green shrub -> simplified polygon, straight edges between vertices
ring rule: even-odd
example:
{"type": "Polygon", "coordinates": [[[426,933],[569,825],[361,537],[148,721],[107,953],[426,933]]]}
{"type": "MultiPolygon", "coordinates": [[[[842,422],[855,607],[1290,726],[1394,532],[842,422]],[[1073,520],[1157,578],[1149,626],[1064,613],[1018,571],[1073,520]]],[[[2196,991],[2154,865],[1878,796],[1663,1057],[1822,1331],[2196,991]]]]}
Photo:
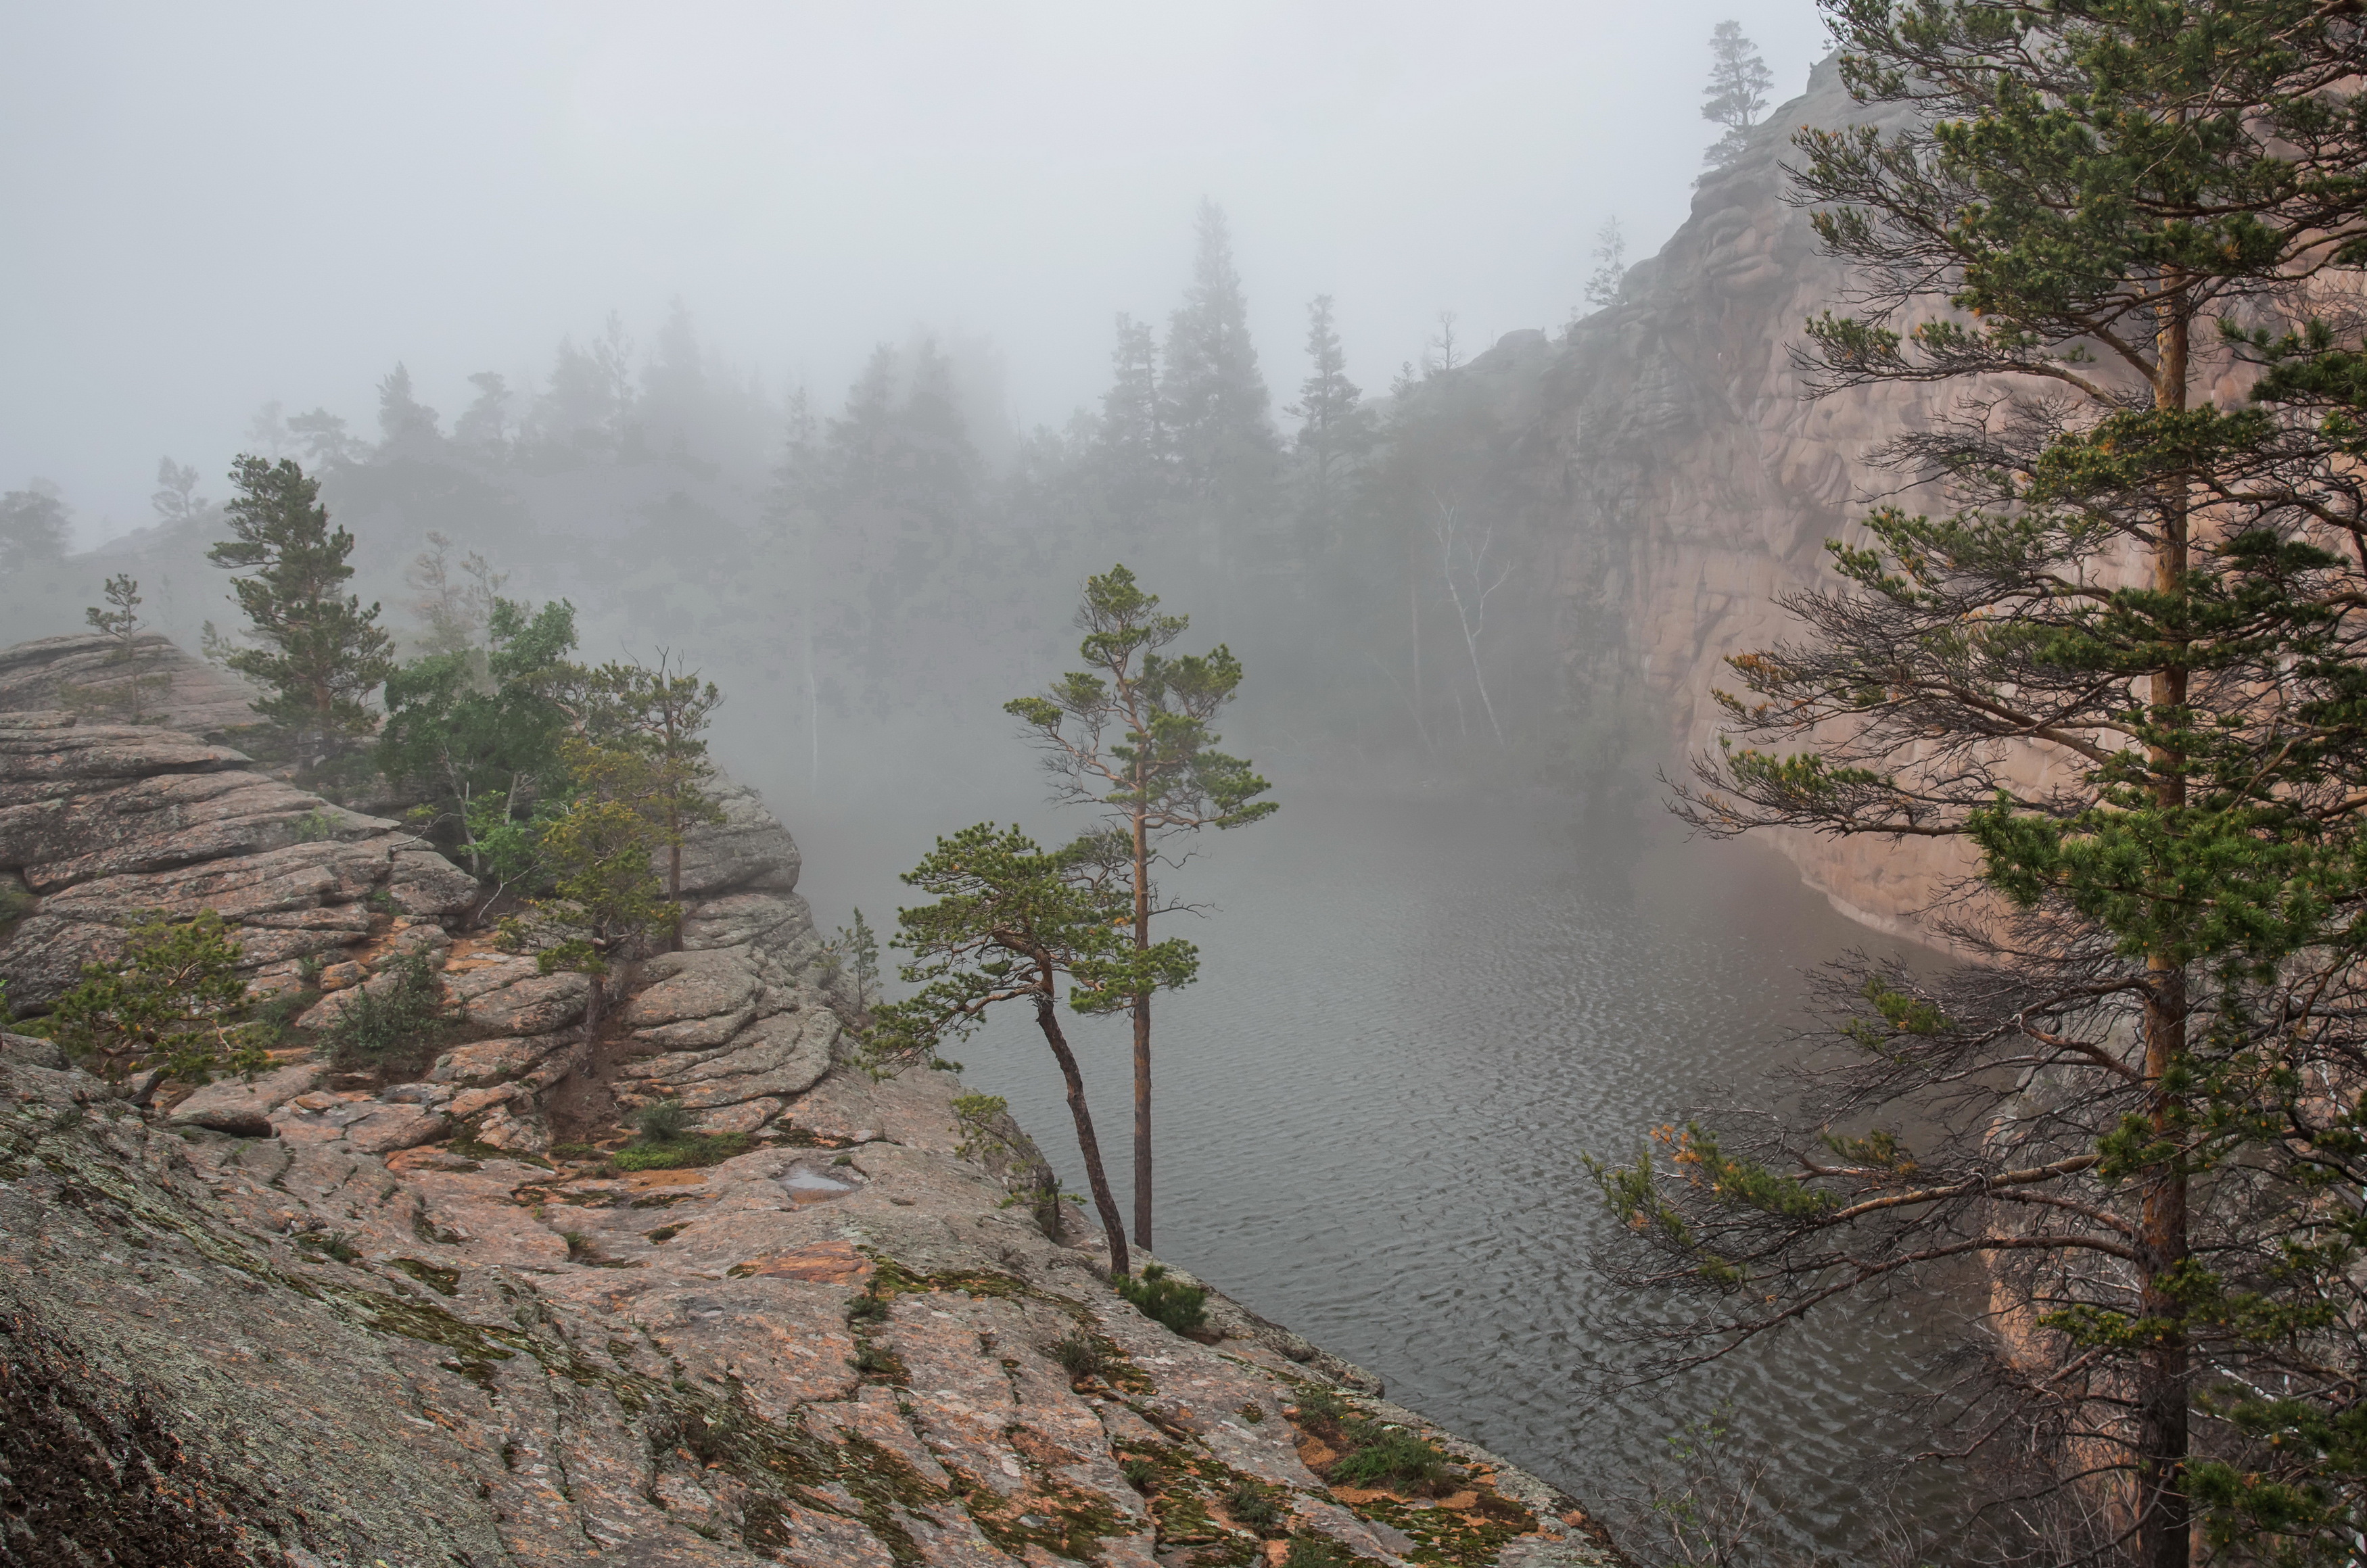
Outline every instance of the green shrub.
{"type": "Polygon", "coordinates": [[[1343,1546],[1330,1538],[1307,1533],[1293,1539],[1282,1568],[1353,1568],[1354,1558],[1343,1546]]]}
{"type": "Polygon", "coordinates": [[[396,957],[382,966],[376,979],[356,989],[351,998],[320,1032],[320,1041],[333,1065],[347,1071],[373,1071],[399,1077],[425,1066],[449,1034],[452,1026],[436,973],[423,955],[413,953],[396,957]]]}
{"type": "Polygon", "coordinates": [[[1262,1533],[1278,1529],[1285,1517],[1285,1510],[1268,1489],[1253,1481],[1244,1478],[1236,1482],[1224,1497],[1225,1511],[1237,1523],[1262,1533]]]}
{"type": "Polygon", "coordinates": [[[280,990],[255,1005],[252,1014],[274,1043],[284,1039],[296,1020],[319,1001],[323,994],[316,988],[308,986],[280,990]]]}
{"type": "Polygon", "coordinates": [[[341,1263],[351,1264],[362,1258],[360,1250],[352,1244],[345,1232],[337,1230],[311,1234],[298,1238],[299,1248],[327,1256],[341,1263]]]}
{"type": "Polygon", "coordinates": [[[615,1153],[608,1161],[619,1170],[696,1168],[715,1165],[747,1151],[753,1144],[750,1135],[741,1132],[717,1134],[693,1134],[671,1143],[635,1143],[615,1153]]]}
{"type": "Polygon", "coordinates": [[[1432,1444],[1405,1427],[1365,1421],[1356,1423],[1350,1435],[1357,1446],[1331,1467],[1330,1478],[1334,1483],[1379,1488],[1408,1494],[1435,1490],[1454,1481],[1448,1458],[1432,1444]]]}
{"type": "Polygon", "coordinates": [[[878,1322],[889,1318],[890,1303],[885,1298],[866,1292],[851,1302],[847,1310],[847,1317],[851,1323],[878,1322]]]}
{"type": "Polygon", "coordinates": [[[1138,1491],[1148,1494],[1159,1481],[1160,1468],[1151,1461],[1138,1457],[1125,1459],[1120,1465],[1121,1472],[1126,1481],[1138,1491]]]}
{"type": "Polygon", "coordinates": [[[653,1144],[669,1144],[681,1142],[688,1132],[693,1119],[693,1112],[677,1100],[669,1099],[642,1107],[636,1115],[634,1123],[642,1141],[653,1144]]]}
{"type": "Polygon", "coordinates": [[[866,1344],[859,1347],[852,1363],[859,1375],[867,1378],[897,1379],[906,1375],[906,1369],[891,1350],[883,1346],[866,1344]]]}
{"type": "Polygon", "coordinates": [[[1301,1421],[1308,1424],[1326,1425],[1342,1421],[1351,1415],[1351,1406],[1334,1392],[1326,1388],[1308,1386],[1301,1392],[1297,1403],[1301,1421]]]}
{"type": "Polygon", "coordinates": [[[1114,1361],[1106,1347],[1093,1336],[1080,1330],[1071,1333],[1048,1348],[1048,1353],[1073,1380],[1098,1375],[1109,1371],[1114,1361]]]}
{"type": "Polygon", "coordinates": [[[1116,1293],[1172,1332],[1184,1334],[1201,1328],[1206,1321],[1206,1289],[1186,1284],[1171,1277],[1163,1265],[1152,1263],[1146,1265],[1138,1276],[1121,1276],[1114,1281],[1116,1293]]]}

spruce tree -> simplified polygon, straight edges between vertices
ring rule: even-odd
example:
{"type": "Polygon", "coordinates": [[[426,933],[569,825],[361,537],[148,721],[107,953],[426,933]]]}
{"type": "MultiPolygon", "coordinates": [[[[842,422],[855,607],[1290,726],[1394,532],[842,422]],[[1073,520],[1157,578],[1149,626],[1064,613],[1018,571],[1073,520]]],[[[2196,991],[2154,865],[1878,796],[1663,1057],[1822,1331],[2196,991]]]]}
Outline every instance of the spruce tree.
{"type": "Polygon", "coordinates": [[[1332,296],[1321,294],[1309,303],[1307,345],[1310,372],[1302,383],[1299,401],[1285,412],[1302,421],[1296,444],[1307,482],[1309,519],[1325,536],[1334,525],[1353,470],[1377,440],[1373,412],[1363,405],[1361,389],[1345,375],[1344,352],[1334,323],[1332,296]]]}
{"type": "Polygon", "coordinates": [[[1173,449],[1162,403],[1155,335],[1150,325],[1121,312],[1116,318],[1112,384],[1104,396],[1093,457],[1104,491],[1123,513],[1136,514],[1166,494],[1172,480],[1173,449]]]}
{"type": "Polygon", "coordinates": [[[260,645],[228,649],[222,662],[265,687],[268,694],[255,706],[261,716],[299,734],[322,752],[375,729],[375,717],[363,699],[394,670],[390,636],[377,626],[379,607],[341,592],[354,571],[348,561],[356,541],[343,527],[333,528],[318,496],[319,485],[289,458],[275,463],[243,455],[234,462],[231,475],[239,493],[224,509],[233,537],[212,546],[208,557],[215,565],[253,571],[232,580],[233,593],[260,645]]]}
{"type": "Polygon", "coordinates": [[[1840,584],[1785,598],[1806,628],[1796,640],[1736,658],[1727,741],[1699,761],[1681,809],[1713,834],[1766,827],[1960,842],[1976,872],[1936,906],[1934,920],[1980,964],[1939,979],[1855,958],[1826,976],[1840,1066],[1809,1075],[1801,1119],[1661,1129],[1665,1160],[1597,1171],[1634,1239],[1651,1252],[1629,1275],[1717,1298],[1689,1354],[1712,1355],[1854,1291],[1915,1288],[1953,1259],[1979,1266],[1993,1335],[1955,1412],[1973,1450],[2042,1460],[2020,1515],[2054,1486],[2058,1551],[2124,1551],[2150,1568],[2187,1562],[2199,1497],[2208,1534],[2266,1554],[2347,1552],[2361,1522],[2358,1404],[2362,1136],[2360,935],[2367,930],[2367,671],[2358,654],[2367,585],[2367,513],[2350,454],[2366,382],[2329,329],[2280,330],[2327,276],[2367,260],[2367,60],[2355,17],[2298,0],[2099,0],[2010,8],[1977,0],[1825,0],[1855,96],[1914,109],[1905,128],[1802,131],[1798,189],[1828,249],[1857,265],[1862,310],[1810,323],[1823,389],[1977,378],[1953,420],[1895,443],[1888,457],[1945,486],[1957,508],[1942,517],[1876,508],[1860,542],[1831,545],[1840,584]],[[2237,355],[2275,365],[2249,406],[2221,409],[2198,395],[2237,355]]]}
{"type": "Polygon", "coordinates": [[[1205,199],[1198,209],[1193,277],[1183,306],[1171,316],[1161,391],[1162,412],[1176,457],[1179,481],[1191,500],[1233,512],[1254,502],[1273,477],[1279,449],[1269,420],[1269,396],[1248,330],[1246,299],[1232,257],[1229,225],[1221,209],[1205,199]]]}

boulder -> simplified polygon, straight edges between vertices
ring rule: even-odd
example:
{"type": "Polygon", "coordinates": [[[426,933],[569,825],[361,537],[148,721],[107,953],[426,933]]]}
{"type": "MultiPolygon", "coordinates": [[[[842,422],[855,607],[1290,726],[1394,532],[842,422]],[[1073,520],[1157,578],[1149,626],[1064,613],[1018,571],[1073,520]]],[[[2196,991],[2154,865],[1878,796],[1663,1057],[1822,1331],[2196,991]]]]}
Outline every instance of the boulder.
{"type": "MultiPolygon", "coordinates": [[[[686,900],[736,890],[753,889],[780,894],[793,892],[801,866],[799,852],[787,831],[751,788],[727,778],[719,780],[711,794],[724,818],[720,824],[703,825],[685,837],[681,892],[686,900]]],[[[662,857],[659,867],[662,877],[667,868],[662,857]]]]}

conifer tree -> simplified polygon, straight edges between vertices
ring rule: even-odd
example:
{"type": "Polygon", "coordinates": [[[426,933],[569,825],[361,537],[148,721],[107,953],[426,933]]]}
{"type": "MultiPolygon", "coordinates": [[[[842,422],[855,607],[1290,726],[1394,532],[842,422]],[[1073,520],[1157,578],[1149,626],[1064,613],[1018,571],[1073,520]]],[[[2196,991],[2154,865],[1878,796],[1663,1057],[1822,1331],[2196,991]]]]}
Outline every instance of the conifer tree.
{"type": "Polygon", "coordinates": [[[1095,458],[1105,489],[1122,511],[1136,512],[1164,495],[1171,483],[1173,457],[1172,445],[1166,423],[1158,368],[1156,337],[1150,325],[1121,312],[1116,319],[1112,384],[1102,399],[1102,417],[1095,439],[1095,458]]]}
{"type": "Polygon", "coordinates": [[[107,580],[102,590],[108,607],[89,606],[85,608],[85,623],[113,644],[106,661],[120,673],[105,686],[87,690],[87,694],[95,704],[121,713],[128,723],[144,723],[148,695],[170,690],[171,674],[147,674],[148,660],[138,641],[146,625],[137,610],[142,602],[138,581],[128,573],[119,573],[107,580]]]}
{"type": "Polygon", "coordinates": [[[1591,256],[1596,265],[1584,287],[1584,298],[1589,304],[1600,309],[1616,302],[1624,279],[1625,268],[1625,242],[1618,219],[1614,216],[1606,220],[1598,231],[1591,256]]]}
{"type": "Polygon", "coordinates": [[[1251,501],[1273,477],[1278,448],[1269,420],[1269,397],[1248,330],[1246,299],[1232,257],[1229,226],[1222,209],[1204,199],[1198,210],[1193,278],[1183,306],[1171,316],[1161,390],[1162,409],[1184,491],[1195,502],[1236,509],[1251,501]]]}
{"type": "Polygon", "coordinates": [[[1724,168],[1739,156],[1747,141],[1747,133],[1767,107],[1767,96],[1774,81],[1754,44],[1742,35],[1738,22],[1728,20],[1716,25],[1710,41],[1713,64],[1701,111],[1703,118],[1725,128],[1722,136],[1704,152],[1704,162],[1714,168],[1724,168]]]}
{"type": "Polygon", "coordinates": [[[1062,983],[1076,1010],[1105,1010],[1111,1001],[1189,983],[1197,965],[1192,944],[1175,940],[1137,948],[1121,936],[1131,901],[1125,885],[1099,876],[1096,857],[1074,849],[1046,853],[1018,830],[982,823],[944,839],[904,881],[935,897],[935,903],[899,910],[896,945],[914,954],[900,976],[921,988],[909,998],[881,1005],[864,1038],[866,1061],[881,1075],[912,1065],[952,1067],[940,1055],[941,1043],[973,1032],[989,1010],[1008,1000],[1027,1002],[1060,1070],[1091,1192],[1110,1246],[1112,1271],[1122,1279],[1131,1270],[1127,1235],[1106,1176],[1077,1059],[1059,1020],[1062,983]]]}
{"type": "Polygon", "coordinates": [[[52,496],[27,489],[0,494],[0,569],[17,570],[36,563],[63,558],[67,536],[66,509],[52,496]]]}
{"type": "Polygon", "coordinates": [[[637,769],[611,768],[615,780],[637,780],[629,787],[620,782],[611,793],[636,805],[650,825],[653,847],[663,853],[665,897],[680,900],[683,845],[691,826],[724,820],[708,790],[716,773],[703,735],[723,697],[715,684],[674,667],[669,650],[660,649],[655,666],[615,660],[588,672],[581,686],[581,732],[589,745],[637,760],[637,769]]]}
{"type": "Polygon", "coordinates": [[[1321,294],[1309,303],[1307,345],[1310,369],[1300,390],[1300,400],[1285,412],[1302,421],[1296,445],[1308,480],[1309,518],[1326,534],[1334,524],[1351,472],[1377,440],[1373,412],[1363,405],[1361,389],[1345,375],[1343,349],[1334,323],[1332,296],[1321,294]]]}
{"type": "Polygon", "coordinates": [[[2276,330],[2367,254],[2367,56],[2356,17],[2300,0],[2081,0],[2010,7],[1976,0],[1825,0],[1854,95],[1914,109],[1904,128],[1802,131],[1798,189],[1828,249],[1858,265],[1863,309],[1809,324],[1824,388],[1979,378],[1954,420],[1894,445],[1889,457],[1945,485],[1958,509],[1937,518],[1877,508],[1861,542],[1831,545],[1840,586],[1787,596],[1804,635],[1735,660],[1727,744],[1700,761],[1681,808],[1697,827],[1956,840],[1978,867],[1935,918],[1984,964],[1936,980],[1855,959],[1828,976],[1842,1066],[1811,1077],[1802,1122],[1662,1129],[1668,1160],[1597,1172],[1650,1261],[1630,1276],[1712,1294],[1724,1307],[1693,1354],[1711,1355],[1843,1294],[1911,1283],[1953,1258],[1978,1264],[1996,1336],[1957,1412],[1973,1448],[2037,1455],[2101,1534],[2047,1545],[2182,1568],[2201,1501],[2209,1536],[2270,1556],[2349,1553],[2364,1517],[2355,1390],[2367,1363],[2357,1271],[2366,1243],[2359,932],[2365,930],[2367,509],[2355,458],[2367,362],[2331,329],[2276,330]],[[2237,354],[2274,365],[2250,406],[2221,409],[2199,395],[2237,354]]]}
{"type": "Polygon", "coordinates": [[[200,476],[194,467],[176,463],[168,457],[160,458],[157,474],[158,490],[152,493],[151,503],[161,522],[169,526],[195,522],[202,517],[208,509],[208,501],[195,492],[200,476]]]}
{"type": "Polygon", "coordinates": [[[376,720],[363,699],[392,671],[391,639],[377,624],[379,609],[341,591],[354,572],[348,561],[356,541],[343,527],[333,528],[318,496],[319,485],[290,458],[273,463],[244,455],[235,461],[231,474],[239,494],[224,510],[233,537],[212,546],[208,558],[221,567],[250,570],[253,575],[232,578],[233,593],[261,646],[228,649],[222,662],[265,687],[268,694],[255,708],[265,717],[300,734],[323,753],[345,739],[369,734],[376,720]]]}
{"type": "MultiPolygon", "coordinates": [[[[1077,865],[1097,859],[1103,874],[1122,888],[1138,960],[1148,964],[1152,919],[1162,911],[1151,878],[1161,841],[1174,834],[1243,826],[1274,814],[1278,804],[1256,799],[1270,787],[1247,761],[1218,752],[1212,719],[1233,698],[1243,674],[1240,661],[1221,644],[1205,656],[1171,657],[1162,652],[1188,629],[1188,617],[1160,614],[1158,596],[1144,592],[1123,564],[1087,581],[1078,620],[1086,636],[1079,651],[1089,669],[1062,676],[1044,696],[1015,699],[1005,709],[1029,726],[1055,781],[1055,799],[1099,808],[1107,818],[1107,829],[1079,840],[1077,865]]],[[[1151,1005],[1155,986],[1134,991],[1104,990],[1093,1004],[1099,1011],[1124,1008],[1133,1025],[1135,1241],[1148,1249],[1152,1244],[1151,1005]]]]}

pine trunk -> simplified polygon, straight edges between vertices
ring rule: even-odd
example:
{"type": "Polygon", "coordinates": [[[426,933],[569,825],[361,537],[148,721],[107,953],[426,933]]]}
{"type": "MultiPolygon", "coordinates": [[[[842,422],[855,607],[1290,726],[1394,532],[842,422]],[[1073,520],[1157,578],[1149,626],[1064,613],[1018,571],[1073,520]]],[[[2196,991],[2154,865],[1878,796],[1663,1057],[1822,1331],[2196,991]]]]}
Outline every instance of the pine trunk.
{"type": "MultiPolygon", "coordinates": [[[[1153,1194],[1150,1032],[1150,995],[1146,990],[1132,997],[1134,1081],[1134,1236],[1138,1245],[1151,1250],[1153,1194]]],[[[1150,948],[1149,845],[1145,815],[1138,807],[1133,819],[1133,879],[1135,944],[1138,953],[1150,948]]]]}
{"type": "Polygon", "coordinates": [[[1036,1000],[1037,1021],[1060,1069],[1090,1190],[1109,1243],[1111,1269],[1115,1277],[1131,1272],[1126,1231],[1105,1174],[1077,1061],[1059,1024],[1056,1003],[1048,989],[1039,992],[1036,1000]]]}
{"type": "MultiPolygon", "coordinates": [[[[2184,1487],[2189,1439],[2190,1348],[2180,1329],[2162,1327],[2140,1359],[2136,1391],[2139,1560],[2145,1568],[2187,1568],[2191,1557],[2191,1509],[2184,1487]]],[[[2183,1311],[2168,1285],[2189,1256],[2187,1180],[2181,1168],[2148,1172],[2141,1203],[2138,1243],[2141,1316],[2156,1324],[2176,1325],[2183,1311]]],[[[2157,1141],[2175,1143],[2174,1105],[2165,1084],[2185,1055],[2188,998],[2185,972],[2169,955],[2147,955],[2148,991],[2144,1012],[2145,1077],[2149,1087],[2148,1122],[2157,1141]]],[[[2187,400],[2189,328],[2173,290],[2157,338],[2155,407],[2164,412],[2184,410],[2187,400]]],[[[2181,500],[2165,514],[2153,561],[2153,589],[2168,596],[2181,592],[2187,566],[2188,513],[2181,500]]],[[[2177,750],[2156,746],[2149,756],[2156,807],[2167,817],[2185,805],[2184,756],[2177,750]]],[[[2188,700],[2188,674],[2181,665],[2153,673],[2150,696],[2157,722],[2188,700]]]]}

